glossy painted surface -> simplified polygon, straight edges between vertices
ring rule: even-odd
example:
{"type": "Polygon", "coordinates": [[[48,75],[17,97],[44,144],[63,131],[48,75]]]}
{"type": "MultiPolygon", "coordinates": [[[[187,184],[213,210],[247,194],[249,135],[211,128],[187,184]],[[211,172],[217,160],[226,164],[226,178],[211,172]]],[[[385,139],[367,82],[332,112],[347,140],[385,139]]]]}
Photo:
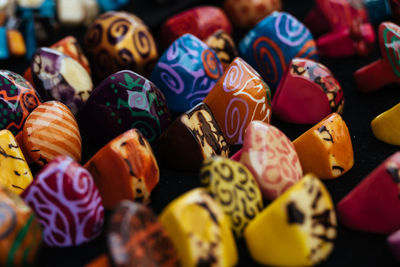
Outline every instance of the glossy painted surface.
{"type": "MultiPolygon", "coordinates": [[[[81,64],[85,69],[90,76],[91,74],[91,70],[89,64],[89,62],[82,49],[74,36],[70,35],[49,46],[51,48],[71,57],[72,58],[81,64]]],[[[25,70],[24,77],[26,79],[32,84],[34,84],[31,67],[27,67],[29,68],[25,70]]]]}
{"type": "Polygon", "coordinates": [[[34,264],[36,256],[37,255],[42,243],[42,230],[36,216],[32,210],[20,197],[1,185],[0,186],[0,242],[0,266],[30,266],[34,264]]]}
{"type": "Polygon", "coordinates": [[[119,267],[132,266],[130,267],[149,266],[172,267],[178,266],[178,256],[170,238],[152,211],[144,205],[130,201],[123,201],[118,204],[111,216],[107,231],[107,240],[109,255],[114,267],[119,267]]]}
{"type": "Polygon", "coordinates": [[[28,81],[18,74],[7,70],[0,70],[0,111],[1,109],[0,118],[0,129],[8,129],[15,135],[19,133],[22,129],[26,119],[31,112],[41,103],[41,99],[36,91],[28,81]]]}
{"type": "Polygon", "coordinates": [[[255,179],[249,170],[241,163],[225,158],[216,156],[208,159],[204,162],[200,171],[200,179],[202,184],[213,197],[221,206],[225,214],[229,216],[233,230],[237,237],[242,237],[244,230],[248,224],[263,208],[262,195],[255,179]]]}
{"type": "Polygon", "coordinates": [[[394,145],[400,145],[400,124],[399,120],[400,112],[400,104],[398,104],[386,111],[376,117],[371,121],[371,125],[372,131],[376,138],[384,142],[394,145]]]}
{"type": "Polygon", "coordinates": [[[400,228],[400,153],[398,152],[391,156],[382,163],[369,174],[351,191],[337,204],[337,211],[340,222],[347,227],[359,231],[386,234],[392,233],[400,228]]]}
{"type": "Polygon", "coordinates": [[[129,70],[125,70],[112,74],[96,87],[87,101],[80,116],[83,127],[85,131],[92,139],[104,144],[121,134],[130,129],[135,128],[139,129],[148,140],[152,143],[158,138],[171,122],[171,116],[164,96],[160,90],[149,80],[129,70]],[[101,131],[102,135],[98,135],[99,131],[101,131]]]}
{"type": "Polygon", "coordinates": [[[290,64],[277,89],[272,102],[272,109],[273,115],[284,121],[302,124],[315,124],[333,112],[342,114],[344,105],[344,99],[342,87],[327,67],[314,61],[306,59],[294,58],[290,64]]]}
{"type": "Polygon", "coordinates": [[[85,36],[85,47],[91,58],[92,69],[98,80],[101,80],[114,73],[121,70],[131,70],[145,76],[149,74],[158,57],[157,49],[153,37],[147,27],[141,19],[130,13],[110,11],[99,16],[88,29],[85,36]]]}
{"type": "Polygon", "coordinates": [[[229,219],[214,199],[202,188],[196,188],[184,194],[173,201],[164,209],[159,218],[162,224],[169,234],[180,256],[180,264],[187,267],[196,266],[233,266],[237,264],[237,251],[230,225],[229,219]]]}
{"type": "Polygon", "coordinates": [[[60,102],[54,101],[49,101],[40,105],[28,116],[23,129],[23,141],[24,149],[32,160],[39,165],[43,166],[59,155],[68,155],[78,162],[81,160],[81,139],[78,126],[74,116],[68,108],[60,102]]]}
{"type": "Polygon", "coordinates": [[[252,121],[247,128],[241,153],[238,160],[245,165],[252,173],[256,179],[264,197],[269,200],[273,200],[302,178],[303,173],[297,153],[292,143],[280,130],[273,126],[259,121],[252,121]]]}
{"type": "Polygon", "coordinates": [[[270,89],[267,84],[263,81],[259,74],[241,58],[236,58],[227,69],[214,87],[203,101],[209,106],[213,113],[217,122],[223,131],[228,143],[233,144],[242,144],[245,130],[252,120],[260,120],[269,123],[271,116],[271,94],[270,89]]]}
{"type": "Polygon", "coordinates": [[[23,154],[16,141],[16,140],[11,132],[7,130],[0,130],[0,164],[1,168],[0,175],[0,183],[14,193],[21,194],[30,183],[32,182],[33,178],[29,167],[25,159],[23,154]]]}
{"type": "Polygon", "coordinates": [[[75,37],[70,35],[60,40],[52,45],[51,48],[61,52],[69,56],[80,63],[86,70],[90,76],[91,70],[89,64],[89,62],[78,42],[76,38],[75,37]]]}
{"type": "Polygon", "coordinates": [[[43,228],[43,240],[47,246],[56,247],[62,247],[79,245],[92,240],[101,233],[104,219],[104,210],[99,192],[90,173],[68,156],[59,156],[44,167],[36,176],[32,184],[26,189],[22,195],[24,200],[34,211],[38,217],[39,221],[43,228]]]}
{"type": "Polygon", "coordinates": [[[67,106],[71,110],[74,115],[76,115],[88,98],[93,88],[93,84],[90,76],[81,64],[72,58],[56,50],[47,48],[38,48],[34,54],[31,61],[32,77],[36,88],[45,101],[50,100],[56,100],[61,102],[67,106]]]}
{"type": "Polygon", "coordinates": [[[237,26],[243,28],[249,28],[254,26],[261,20],[275,11],[279,11],[282,9],[282,5],[281,0],[225,0],[223,4],[226,12],[229,16],[233,23],[237,26]]]}
{"type": "Polygon", "coordinates": [[[170,18],[162,25],[161,32],[161,38],[164,45],[166,47],[183,35],[187,33],[191,34],[197,37],[201,40],[205,40],[217,31],[222,30],[229,34],[232,34],[232,27],[229,20],[223,10],[214,6],[199,6],[179,13],[170,18]]]}
{"type": "Polygon", "coordinates": [[[238,55],[237,49],[235,44],[231,36],[225,32],[221,30],[219,30],[205,40],[205,43],[216,52],[217,56],[222,64],[223,70],[227,70],[226,69],[230,64],[238,55]]]}
{"type": "Polygon", "coordinates": [[[132,129],[115,138],[95,154],[84,166],[91,173],[98,188],[103,201],[104,207],[111,210],[122,200],[126,199],[131,200],[140,200],[146,203],[150,202],[150,194],[159,181],[159,169],[151,148],[148,142],[137,129],[132,129]]]}
{"type": "Polygon", "coordinates": [[[333,249],[337,231],[336,230],[337,224],[334,206],[328,191],[319,179],[313,175],[308,174],[273,202],[256,217],[248,226],[245,231],[245,237],[248,248],[254,260],[262,264],[273,266],[312,266],[327,258],[333,249]]]}
{"type": "Polygon", "coordinates": [[[222,132],[209,107],[204,103],[199,103],[197,106],[183,114],[170,125],[160,138],[157,144],[157,148],[163,160],[171,167],[182,170],[198,171],[204,160],[210,157],[218,155],[228,158],[230,149],[228,144],[222,132]]]}
{"type": "Polygon", "coordinates": [[[239,44],[239,52],[242,58],[259,72],[267,84],[274,89],[277,87],[283,74],[291,60],[296,57],[318,60],[318,58],[315,41],[307,28],[303,24],[290,14],[283,12],[274,12],[265,18],[254,27],[242,40],[239,44]]]}
{"type": "Polygon", "coordinates": [[[340,115],[336,113],[332,113],[320,122],[297,138],[293,143],[300,159],[302,167],[304,173],[313,173],[323,179],[333,179],[339,177],[351,169],[354,164],[354,154],[350,134],[346,124],[340,115]]]}
{"type": "Polygon", "coordinates": [[[153,71],[150,79],[157,85],[164,94],[167,100],[169,108],[173,111],[181,113],[189,110],[202,101],[214,86],[223,73],[222,65],[215,52],[198,38],[190,34],[186,34],[174,41],[160,59],[153,71]]]}

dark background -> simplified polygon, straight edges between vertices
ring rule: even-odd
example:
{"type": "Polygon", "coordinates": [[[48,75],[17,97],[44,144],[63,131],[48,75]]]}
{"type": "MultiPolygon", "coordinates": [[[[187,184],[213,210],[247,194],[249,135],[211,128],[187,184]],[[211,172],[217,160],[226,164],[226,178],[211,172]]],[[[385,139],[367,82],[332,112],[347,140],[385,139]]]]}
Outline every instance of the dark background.
{"type": "MultiPolygon", "coordinates": [[[[354,71],[378,58],[380,53],[377,44],[375,52],[367,58],[333,59],[323,58],[319,60],[330,69],[343,87],[345,98],[345,108],[343,117],[347,124],[351,135],[355,157],[355,165],[348,173],[333,181],[324,181],[336,204],[369,173],[386,158],[397,151],[397,147],[385,144],[376,139],[371,132],[370,123],[374,117],[400,102],[400,88],[396,85],[389,86],[370,94],[362,94],[357,91],[352,75],[354,71]]],[[[398,266],[388,248],[385,235],[370,234],[353,231],[339,225],[334,251],[330,256],[321,266],[398,266]]],[[[154,36],[158,39],[160,25],[166,18],[175,13],[189,7],[201,4],[208,4],[219,5],[222,1],[180,0],[165,0],[166,4],[160,4],[155,0],[132,0],[132,4],[128,5],[124,10],[130,11],[143,19],[151,29],[154,36]]],[[[198,173],[188,173],[171,170],[159,162],[161,175],[160,182],[152,194],[150,207],[158,214],[171,201],[183,193],[199,185],[198,173]]],[[[39,257],[38,266],[80,266],[84,265],[101,253],[106,252],[105,233],[92,242],[78,247],[62,248],[43,248],[39,257]]],[[[285,0],[282,8],[302,21],[313,4],[313,0],[285,0]]],[[[273,119],[272,123],[279,128],[292,140],[311,127],[311,125],[294,125],[283,123],[273,119]]],[[[0,68],[11,70],[21,74],[25,70],[29,63],[22,59],[16,60],[0,61],[0,68]]],[[[83,28],[65,29],[61,28],[52,35],[52,43],[69,34],[75,35],[82,45],[82,39],[85,29],[83,28]]],[[[239,253],[239,266],[260,266],[250,259],[244,240],[237,241],[239,253]]],[[[96,152],[96,147],[84,140],[83,152],[84,156],[83,163],[96,152]]],[[[234,36],[237,43],[245,32],[235,29],[234,36]]],[[[237,147],[231,150],[236,151],[237,147]]]]}

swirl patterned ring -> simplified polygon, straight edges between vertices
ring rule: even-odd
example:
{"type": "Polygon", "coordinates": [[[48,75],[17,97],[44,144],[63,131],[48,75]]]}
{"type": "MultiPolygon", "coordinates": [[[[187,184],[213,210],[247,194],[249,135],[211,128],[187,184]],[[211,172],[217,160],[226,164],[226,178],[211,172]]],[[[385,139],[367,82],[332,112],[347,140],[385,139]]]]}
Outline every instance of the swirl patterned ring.
{"type": "MultiPolygon", "coordinates": [[[[78,169],[74,174],[75,178],[73,180],[72,186],[77,193],[83,196],[88,196],[87,193],[89,193],[90,188],[94,187],[93,186],[93,183],[91,179],[89,178],[90,176],[90,174],[85,171],[81,169],[78,169]]],[[[66,197],[68,196],[66,193],[66,197]]]]}
{"type": "Polygon", "coordinates": [[[169,90],[173,91],[177,95],[181,94],[184,90],[184,82],[178,73],[170,66],[164,63],[160,62],[159,62],[158,66],[162,71],[160,75],[161,80],[166,84],[169,90]]]}
{"type": "Polygon", "coordinates": [[[293,47],[301,45],[305,41],[309,34],[307,29],[298,21],[294,18],[285,14],[280,13],[277,18],[275,22],[275,31],[280,41],[289,46],[293,47]]]}
{"type": "Polygon", "coordinates": [[[229,139],[236,136],[238,132],[240,133],[238,138],[238,142],[242,142],[242,138],[243,128],[245,127],[247,119],[249,115],[249,108],[248,104],[244,99],[240,98],[232,98],[229,103],[226,109],[225,114],[225,131],[229,139]],[[241,115],[240,106],[244,106],[244,115],[241,115]]]}
{"type": "Polygon", "coordinates": [[[0,206],[0,239],[4,239],[5,238],[14,231],[15,227],[16,227],[17,219],[15,210],[6,203],[1,201],[0,206]]]}
{"type": "Polygon", "coordinates": [[[125,48],[118,51],[118,65],[121,67],[132,69],[135,67],[136,63],[133,54],[127,49],[125,48]]]}
{"type": "Polygon", "coordinates": [[[256,216],[258,212],[257,211],[254,207],[249,207],[247,206],[247,202],[245,201],[243,201],[243,208],[245,217],[251,220],[252,219],[256,216]]]}
{"type": "Polygon", "coordinates": [[[231,214],[231,221],[234,227],[238,227],[242,225],[243,221],[240,215],[238,214],[231,214]]]}
{"type": "Polygon", "coordinates": [[[209,78],[214,79],[218,79],[221,75],[222,70],[218,67],[220,66],[215,55],[211,50],[207,49],[203,51],[201,57],[202,55],[203,66],[206,74],[209,78]]]}
{"type": "Polygon", "coordinates": [[[279,74],[283,72],[286,68],[286,62],[284,54],[280,47],[270,39],[266,37],[262,36],[255,41],[253,45],[253,51],[256,64],[262,75],[264,79],[268,82],[273,83],[277,83],[279,79],[279,74]]]}
{"type": "Polygon", "coordinates": [[[249,179],[248,174],[244,168],[240,167],[237,169],[238,173],[240,173],[242,175],[243,179],[239,179],[240,184],[244,185],[248,183],[249,181],[249,179]]]}
{"type": "Polygon", "coordinates": [[[215,170],[220,176],[221,178],[227,182],[233,181],[233,170],[229,165],[225,163],[221,163],[220,168],[217,168],[216,166],[215,170]],[[228,171],[228,173],[225,172],[228,171]]]}
{"type": "Polygon", "coordinates": [[[128,99],[128,104],[130,107],[139,109],[144,110],[149,110],[149,101],[145,93],[144,92],[134,91],[128,91],[129,98],[128,99]]]}
{"type": "Polygon", "coordinates": [[[140,28],[134,33],[133,38],[134,46],[137,51],[142,58],[147,58],[149,55],[151,51],[151,41],[148,34],[146,32],[144,28],[140,28]]]}
{"type": "Polygon", "coordinates": [[[104,210],[99,193],[88,171],[84,169],[70,158],[66,157],[61,159],[56,163],[50,163],[48,169],[38,175],[36,180],[26,193],[24,199],[34,210],[39,220],[43,227],[43,238],[46,244],[50,246],[65,246],[78,245],[93,239],[100,234],[103,221],[103,214],[104,210]]]}
{"type": "Polygon", "coordinates": [[[237,192],[241,192],[240,194],[242,197],[242,199],[249,200],[255,199],[248,193],[252,193],[255,190],[252,190],[252,188],[247,186],[243,187],[242,185],[238,184],[235,185],[235,189],[237,192]],[[252,191],[252,192],[249,192],[249,190],[252,191]]]}
{"type": "Polygon", "coordinates": [[[241,86],[244,73],[243,70],[242,65],[240,61],[236,61],[239,63],[237,64],[232,64],[229,68],[223,82],[223,90],[228,93],[234,91],[238,90],[241,86]]]}
{"type": "Polygon", "coordinates": [[[250,187],[247,193],[247,198],[252,201],[256,199],[258,195],[257,194],[257,193],[253,187],[250,187]]]}
{"type": "Polygon", "coordinates": [[[123,40],[125,36],[128,32],[130,28],[131,24],[132,23],[128,20],[124,18],[118,18],[112,22],[108,28],[107,33],[107,38],[108,42],[112,45],[114,45],[123,40]]]}
{"type": "Polygon", "coordinates": [[[103,32],[103,28],[100,24],[96,24],[92,26],[85,40],[85,44],[88,48],[92,48],[97,46],[101,43],[102,39],[103,32]]]}
{"type": "Polygon", "coordinates": [[[228,207],[232,209],[232,213],[235,210],[233,206],[234,196],[233,192],[229,189],[218,186],[221,184],[219,183],[216,184],[217,195],[220,203],[224,206],[228,207]]]}

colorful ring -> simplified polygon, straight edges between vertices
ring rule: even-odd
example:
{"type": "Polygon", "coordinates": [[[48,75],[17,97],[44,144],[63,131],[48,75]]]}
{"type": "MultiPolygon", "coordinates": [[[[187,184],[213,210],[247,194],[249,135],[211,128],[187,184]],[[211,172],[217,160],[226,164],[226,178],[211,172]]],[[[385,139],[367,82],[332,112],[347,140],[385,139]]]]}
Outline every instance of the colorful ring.
{"type": "Polygon", "coordinates": [[[277,89],[272,102],[273,115],[284,121],[300,124],[315,124],[333,112],[342,113],[344,104],[343,91],[339,83],[334,77],[330,70],[323,65],[311,60],[306,59],[294,58],[290,64],[277,89]]]}
{"type": "Polygon", "coordinates": [[[258,71],[266,82],[274,89],[278,86],[280,80],[289,63],[294,57],[307,58],[317,60],[318,58],[315,42],[309,30],[299,21],[290,14],[283,12],[275,12],[264,19],[249,32],[239,44],[239,53],[246,61],[258,71]]]}
{"type": "Polygon", "coordinates": [[[223,73],[222,66],[218,58],[216,53],[200,40],[196,37],[190,34],[185,34],[174,42],[171,45],[162,56],[153,71],[151,79],[160,89],[164,94],[171,110],[180,113],[184,112],[192,108],[202,101],[214,86],[223,73]]]}
{"type": "Polygon", "coordinates": [[[104,144],[128,130],[136,127],[151,143],[155,141],[167,127],[171,121],[171,116],[164,96],[160,90],[150,81],[140,75],[128,70],[124,70],[111,75],[95,88],[86,103],[80,115],[80,119],[85,132],[94,140],[104,144]]]}

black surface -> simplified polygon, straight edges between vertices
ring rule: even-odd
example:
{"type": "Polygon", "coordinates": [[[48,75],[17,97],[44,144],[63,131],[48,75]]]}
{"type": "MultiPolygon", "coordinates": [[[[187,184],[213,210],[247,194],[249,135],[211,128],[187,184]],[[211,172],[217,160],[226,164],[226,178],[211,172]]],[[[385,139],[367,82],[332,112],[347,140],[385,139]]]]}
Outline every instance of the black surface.
{"type": "MultiPolygon", "coordinates": [[[[367,58],[335,59],[321,59],[322,63],[329,67],[341,84],[344,90],[345,100],[345,108],[343,117],[349,128],[352,139],[355,156],[355,165],[347,174],[333,181],[324,181],[335,203],[339,201],[371,171],[386,158],[396,151],[397,147],[385,144],[374,138],[370,128],[370,122],[377,115],[400,102],[400,91],[397,85],[390,86],[370,94],[362,94],[357,92],[352,75],[355,70],[379,57],[379,50],[377,45],[376,53],[367,58]]],[[[334,251],[330,256],[321,266],[398,266],[390,253],[386,241],[386,236],[352,231],[339,225],[334,251]]],[[[158,214],[172,200],[186,191],[199,185],[198,175],[194,173],[187,173],[170,170],[159,161],[161,172],[160,182],[152,194],[151,208],[158,214]]],[[[39,259],[38,266],[82,266],[106,250],[104,235],[94,241],[78,247],[68,248],[43,248],[39,259]]],[[[133,12],[143,19],[151,28],[157,38],[159,25],[170,15],[185,8],[198,4],[221,3],[219,1],[181,0],[169,1],[163,5],[157,4],[156,0],[132,0],[133,3],[124,9],[133,12]]],[[[312,1],[287,0],[283,1],[285,10],[302,20],[309,9],[312,7],[312,1]]],[[[312,125],[292,125],[273,120],[272,124],[277,125],[292,141],[312,125]]],[[[238,241],[239,259],[239,266],[259,266],[251,260],[243,241],[238,241]]],[[[0,67],[22,73],[29,64],[23,60],[9,60],[0,63],[0,67]]],[[[60,29],[53,37],[53,42],[68,34],[76,35],[81,43],[84,29],[60,29]]],[[[86,144],[88,140],[84,140],[84,161],[88,159],[95,151],[94,147],[86,144]]],[[[235,40],[239,41],[244,31],[235,31],[235,40]]]]}

